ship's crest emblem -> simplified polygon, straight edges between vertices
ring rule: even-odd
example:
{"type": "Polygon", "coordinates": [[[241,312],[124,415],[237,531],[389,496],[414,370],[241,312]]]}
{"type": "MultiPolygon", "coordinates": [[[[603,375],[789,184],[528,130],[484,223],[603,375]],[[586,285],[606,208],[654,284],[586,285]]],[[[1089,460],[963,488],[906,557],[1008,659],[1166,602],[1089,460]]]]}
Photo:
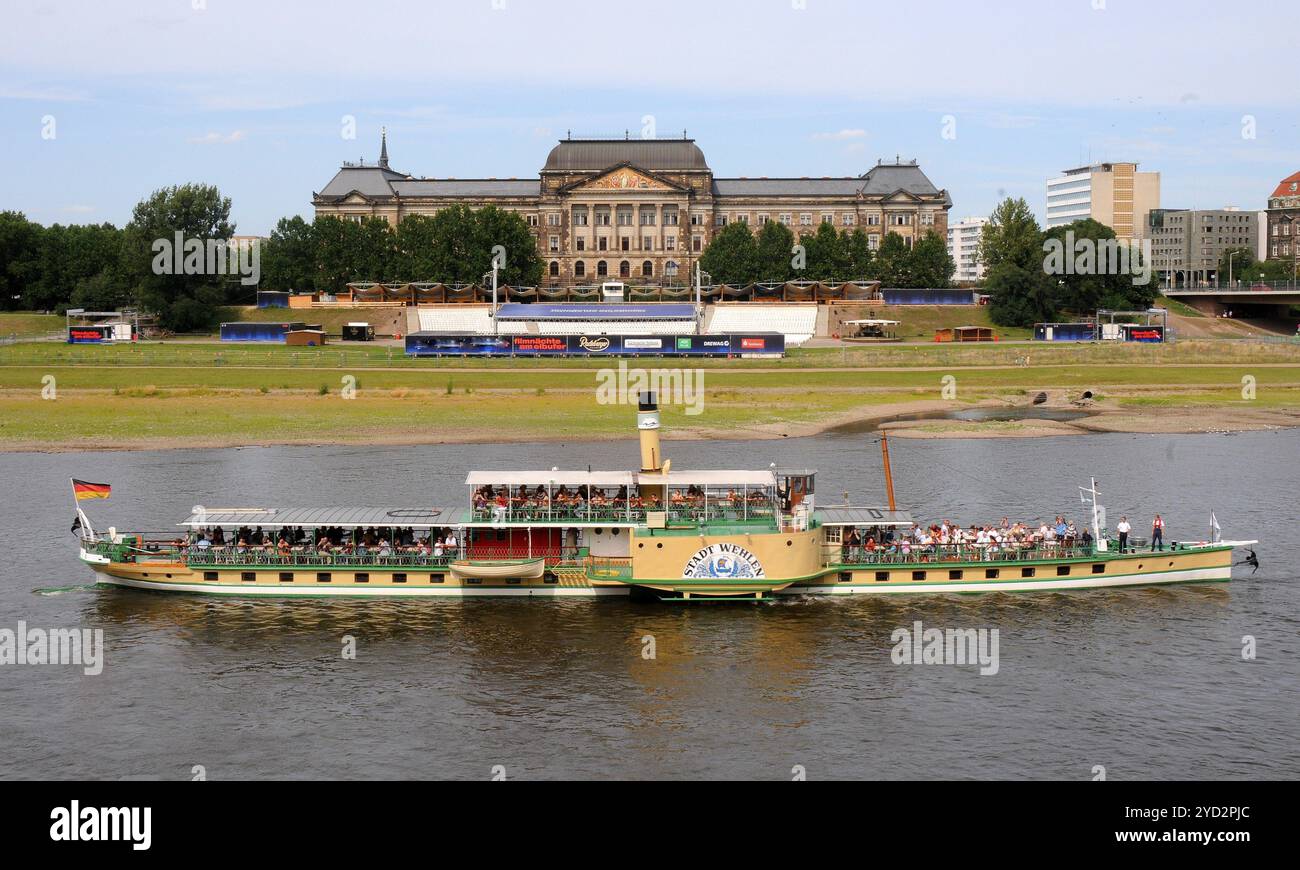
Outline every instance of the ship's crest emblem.
{"type": "Polygon", "coordinates": [[[682,577],[690,579],[744,579],[765,578],[765,572],[760,560],[753,553],[738,545],[727,543],[718,543],[701,548],[687,561],[682,577]]]}

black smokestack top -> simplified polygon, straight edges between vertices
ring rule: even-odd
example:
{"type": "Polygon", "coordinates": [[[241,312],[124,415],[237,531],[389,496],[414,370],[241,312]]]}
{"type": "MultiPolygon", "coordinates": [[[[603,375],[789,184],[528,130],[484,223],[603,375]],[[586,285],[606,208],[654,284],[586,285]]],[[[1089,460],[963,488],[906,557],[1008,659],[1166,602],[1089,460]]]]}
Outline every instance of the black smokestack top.
{"type": "Polygon", "coordinates": [[[638,398],[638,411],[653,411],[657,410],[657,397],[654,391],[640,391],[638,398]]]}

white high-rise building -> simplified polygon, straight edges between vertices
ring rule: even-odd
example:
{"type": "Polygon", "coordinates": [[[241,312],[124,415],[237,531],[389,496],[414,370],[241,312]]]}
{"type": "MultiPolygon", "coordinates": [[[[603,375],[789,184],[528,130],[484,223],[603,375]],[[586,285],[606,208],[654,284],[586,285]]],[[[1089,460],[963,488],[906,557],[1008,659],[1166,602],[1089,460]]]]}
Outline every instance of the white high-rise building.
{"type": "Polygon", "coordinates": [[[1136,163],[1127,162],[1097,164],[1066,170],[1062,175],[1046,180],[1047,203],[1046,228],[1061,226],[1078,220],[1091,218],[1113,229],[1120,240],[1127,241],[1142,237],[1149,212],[1160,206],[1160,174],[1156,172],[1138,172],[1136,163]]]}
{"type": "Polygon", "coordinates": [[[985,217],[969,217],[961,221],[949,225],[947,233],[947,249],[956,266],[953,281],[972,282],[983,280],[985,272],[984,265],[979,260],[977,254],[983,228],[989,219],[985,217]]]}

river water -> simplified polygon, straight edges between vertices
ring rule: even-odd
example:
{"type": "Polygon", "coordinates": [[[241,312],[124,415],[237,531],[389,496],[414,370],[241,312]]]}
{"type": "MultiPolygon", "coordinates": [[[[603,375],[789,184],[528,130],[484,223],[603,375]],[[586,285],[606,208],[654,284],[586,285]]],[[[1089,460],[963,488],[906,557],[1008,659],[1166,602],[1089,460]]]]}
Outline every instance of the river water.
{"type": "MultiPolygon", "coordinates": [[[[635,442],[292,448],[62,454],[0,454],[0,524],[6,546],[0,573],[0,627],[101,628],[105,663],[97,676],[71,665],[0,665],[0,777],[189,779],[197,764],[211,779],[339,777],[528,778],[789,778],[800,768],[811,778],[1093,778],[1098,765],[1112,779],[1293,778],[1300,775],[1300,611],[1297,600],[1295,493],[1300,490],[1300,431],[1234,435],[1105,435],[1017,440],[898,440],[891,450],[900,501],[921,517],[969,522],[1066,514],[1083,520],[1076,486],[1097,475],[1112,521],[1125,512],[1142,535],[1156,510],[1167,518],[1167,539],[1205,538],[1213,508],[1228,538],[1259,538],[1260,570],[1227,584],[1123,590],[895,598],[792,599],[760,604],[679,605],[609,600],[238,600],[94,588],[75,554],[68,477],[109,482],[114,498],[86,505],[98,528],[164,530],[194,505],[416,505],[460,503],[467,468],[629,467],[637,462],[635,442]],[[890,633],[920,620],[925,627],[998,629],[999,668],[987,676],[976,666],[894,664],[890,633]],[[356,659],[341,656],[345,635],[356,639],[356,659]],[[1256,656],[1243,659],[1244,637],[1255,638],[1256,656]],[[655,658],[643,658],[645,637],[654,637],[655,658]]],[[[882,503],[878,451],[869,434],[847,432],[811,438],[752,442],[668,442],[665,449],[678,468],[816,466],[819,502],[882,503]]]]}

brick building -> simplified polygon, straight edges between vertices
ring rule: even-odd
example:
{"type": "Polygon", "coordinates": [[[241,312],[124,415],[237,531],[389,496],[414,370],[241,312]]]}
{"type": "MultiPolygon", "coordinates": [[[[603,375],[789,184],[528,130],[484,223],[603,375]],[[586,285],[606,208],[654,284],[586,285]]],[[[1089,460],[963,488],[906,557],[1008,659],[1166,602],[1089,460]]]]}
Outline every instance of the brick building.
{"type": "Polygon", "coordinates": [[[814,232],[822,221],[838,230],[863,228],[873,249],[893,230],[910,245],[931,229],[946,239],[950,196],[930,182],[915,161],[880,162],[859,177],[723,178],[714,175],[701,150],[692,139],[563,139],[551,150],[537,178],[419,178],[391,169],[384,135],[376,165],[345,164],[312,200],[316,214],[349,218],[382,217],[394,225],[410,214],[432,214],[449,205],[494,206],[521,214],[533,230],[543,267],[543,284],[561,286],[592,283],[620,277],[648,283],[686,282],[694,263],[717,230],[734,221],[756,229],[769,220],[785,223],[796,236],[814,232]]]}
{"type": "Polygon", "coordinates": [[[1269,197],[1267,211],[1267,229],[1266,256],[1270,259],[1289,259],[1294,262],[1300,254],[1300,192],[1300,171],[1282,180],[1269,197]]]}

